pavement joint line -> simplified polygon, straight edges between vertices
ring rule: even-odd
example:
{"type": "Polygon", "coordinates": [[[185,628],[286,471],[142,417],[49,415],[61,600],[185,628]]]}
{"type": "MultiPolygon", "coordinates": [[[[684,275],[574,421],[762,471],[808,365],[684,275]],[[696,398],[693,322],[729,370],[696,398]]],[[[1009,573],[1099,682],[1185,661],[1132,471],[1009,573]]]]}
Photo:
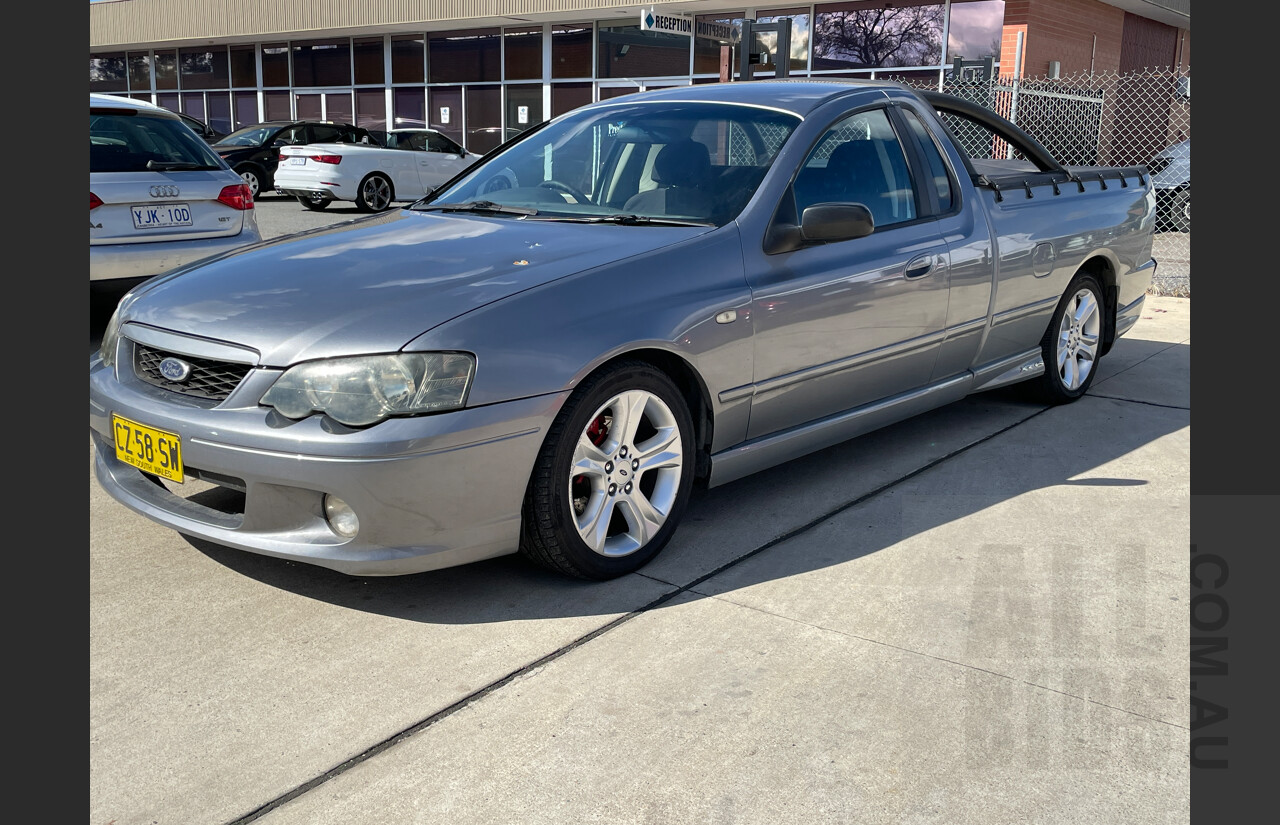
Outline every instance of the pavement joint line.
{"type": "Polygon", "coordinates": [[[1094,398],[1113,400],[1130,403],[1141,404],[1160,408],[1186,411],[1190,412],[1190,407],[1177,405],[1166,404],[1129,398],[1096,394],[1090,392],[1088,396],[1094,398]]]}
{"type": "Polygon", "coordinates": [[[1045,406],[1016,421],[928,462],[913,470],[800,525],[725,563],[682,586],[641,574],[632,574],[675,587],[644,605],[611,621],[491,683],[461,698],[452,704],[355,755],[291,790],[272,799],[245,815],[229,821],[227,825],[245,825],[305,794],[397,744],[478,701],[521,677],[557,660],[577,648],[686,592],[706,595],[693,588],[752,557],[801,534],[829,520],[835,516],[1033,419],[1055,407],[1045,406]]]}
{"type": "MultiPolygon", "coordinates": [[[[1176,347],[1185,345],[1189,338],[1184,340],[1175,342],[1165,342],[1167,345],[1136,362],[1103,379],[1097,381],[1096,384],[1103,384],[1122,374],[1129,371],[1151,359],[1176,347]]],[[[1147,339],[1137,339],[1140,340],[1149,340],[1147,339]]]]}
{"type": "Polygon", "coordinates": [[[816,624],[730,599],[720,595],[700,593],[706,597],[782,620],[818,630],[892,649],[966,669],[977,671],[1078,700],[1180,729],[1190,730],[1189,726],[1172,722],[1082,696],[1000,672],[903,646],[816,624]]]}

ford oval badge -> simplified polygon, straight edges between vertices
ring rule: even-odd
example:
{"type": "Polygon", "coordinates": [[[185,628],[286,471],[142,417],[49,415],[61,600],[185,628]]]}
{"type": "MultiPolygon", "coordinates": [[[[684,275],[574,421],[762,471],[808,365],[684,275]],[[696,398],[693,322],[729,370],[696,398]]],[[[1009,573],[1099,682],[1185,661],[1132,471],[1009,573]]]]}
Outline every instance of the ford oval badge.
{"type": "Polygon", "coordinates": [[[166,357],[160,362],[159,369],[162,376],[167,379],[174,382],[183,382],[189,378],[192,370],[192,366],[186,362],[174,357],[166,357]]]}

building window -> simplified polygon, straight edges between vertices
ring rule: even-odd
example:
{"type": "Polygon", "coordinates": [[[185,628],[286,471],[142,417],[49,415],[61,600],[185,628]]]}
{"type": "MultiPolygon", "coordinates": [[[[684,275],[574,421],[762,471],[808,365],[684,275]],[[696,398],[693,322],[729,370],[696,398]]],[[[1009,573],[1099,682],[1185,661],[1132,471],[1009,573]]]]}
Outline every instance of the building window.
{"type": "Polygon", "coordinates": [[[813,70],[818,71],[937,65],[942,61],[942,35],[945,13],[944,5],[901,2],[859,2],[819,6],[814,25],[813,70]]]}
{"type": "Polygon", "coordinates": [[[156,89],[176,90],[178,86],[177,55],[176,50],[154,52],[154,65],[156,89]]]}
{"type": "Polygon", "coordinates": [[[592,52],[593,26],[589,22],[581,24],[558,24],[552,27],[552,63],[551,72],[552,78],[592,78],[592,52]]]}
{"type": "Polygon", "coordinates": [[[425,41],[423,35],[394,35],[391,42],[392,62],[392,83],[416,83],[420,84],[425,82],[425,41]]]}
{"type": "Polygon", "coordinates": [[[290,92],[285,91],[263,91],[264,115],[266,121],[292,121],[292,109],[290,92]]]}
{"type": "Polygon", "coordinates": [[[262,73],[262,84],[267,87],[290,85],[289,58],[289,48],[287,43],[264,44],[261,51],[262,73]]]}
{"type": "Polygon", "coordinates": [[[556,83],[551,86],[551,117],[555,117],[589,103],[593,102],[592,83],[556,83]]]}
{"type": "Polygon", "coordinates": [[[185,90],[229,88],[229,70],[227,46],[216,46],[202,49],[179,49],[180,87],[185,90]]]}
{"type": "Polygon", "coordinates": [[[207,106],[205,122],[216,131],[223,134],[233,132],[231,109],[231,99],[229,93],[224,92],[208,93],[206,102],[207,106]]]}
{"type": "Polygon", "coordinates": [[[127,65],[125,53],[89,55],[89,84],[91,92],[104,92],[127,91],[128,87],[127,65]]]}
{"type": "MultiPolygon", "coordinates": [[[[808,66],[810,31],[810,18],[808,6],[782,9],[761,10],[755,19],[760,23],[771,23],[787,17],[791,20],[790,41],[790,74],[808,72],[808,66]]],[[[759,33],[756,39],[760,45],[776,55],[777,36],[774,32],[759,33]]],[[[775,58],[781,61],[781,55],[775,58]]]]}
{"type": "Polygon", "coordinates": [[[233,130],[260,122],[258,110],[257,93],[250,91],[239,91],[234,93],[234,119],[233,130]]]}
{"type": "Polygon", "coordinates": [[[356,125],[369,129],[384,130],[388,128],[386,109],[385,95],[382,89],[376,90],[357,90],[355,94],[356,116],[356,125]]]}
{"type": "Polygon", "coordinates": [[[506,128],[504,139],[544,121],[546,119],[543,112],[543,88],[541,84],[512,84],[505,86],[506,100],[506,128]]]}
{"type": "Polygon", "coordinates": [[[238,88],[256,88],[258,84],[256,64],[256,48],[250,45],[230,47],[231,86],[238,88]]]}
{"type": "Polygon", "coordinates": [[[128,53],[128,62],[129,85],[132,90],[151,90],[151,63],[150,54],[146,52],[140,53],[128,53]]]}
{"type": "Polygon", "coordinates": [[[1000,57],[1005,5],[1004,0],[980,0],[976,2],[952,3],[950,22],[948,28],[948,46],[946,58],[948,62],[958,59],[977,59],[992,55],[997,64],[1000,57]]]}
{"type": "Polygon", "coordinates": [[[475,29],[459,31],[443,32],[428,35],[428,76],[431,83],[454,83],[484,81],[497,81],[501,79],[501,39],[497,29],[475,29]]]}
{"type": "Polygon", "coordinates": [[[356,85],[383,84],[385,76],[384,65],[384,53],[383,38],[379,37],[357,38],[353,41],[354,65],[354,81],[356,85]]]}
{"type": "Polygon", "coordinates": [[[491,86],[465,86],[464,99],[467,140],[464,145],[468,150],[482,154],[494,148],[505,140],[502,128],[502,87],[497,85],[491,86]]]}
{"type": "Polygon", "coordinates": [[[451,138],[460,145],[464,144],[462,100],[462,86],[452,86],[450,87],[432,87],[429,92],[429,121],[427,125],[451,138]]]}
{"type": "Polygon", "coordinates": [[[332,86],[350,86],[352,77],[350,40],[344,38],[332,40],[295,42],[291,43],[293,66],[293,85],[303,87],[332,86]]]}
{"type": "Polygon", "coordinates": [[[658,77],[689,74],[691,63],[691,38],[686,36],[641,30],[639,24],[634,25],[599,28],[597,55],[597,78],[610,78],[658,77]]]}
{"type": "Polygon", "coordinates": [[[394,121],[391,128],[420,128],[426,125],[425,116],[425,89],[421,86],[414,87],[400,87],[393,90],[393,107],[394,121]]]}
{"type": "MultiPolygon", "coordinates": [[[[704,38],[694,38],[694,74],[720,74],[721,43],[704,38]]],[[[745,15],[742,11],[735,11],[716,14],[696,16],[696,22],[715,22],[733,25],[740,33],[743,19],[745,15]]],[[[736,66],[731,66],[731,72],[736,72],[736,66]]]]}
{"type": "Polygon", "coordinates": [[[509,28],[504,31],[503,40],[505,68],[505,78],[509,80],[538,80],[542,78],[542,27],[509,28]]]}

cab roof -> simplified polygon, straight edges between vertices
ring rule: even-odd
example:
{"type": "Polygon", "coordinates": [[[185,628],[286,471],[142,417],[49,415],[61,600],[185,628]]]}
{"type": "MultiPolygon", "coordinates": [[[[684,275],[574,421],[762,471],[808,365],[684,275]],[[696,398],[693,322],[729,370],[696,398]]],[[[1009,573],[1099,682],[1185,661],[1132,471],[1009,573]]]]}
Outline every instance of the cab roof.
{"type": "Polygon", "coordinates": [[[900,98],[903,93],[916,94],[913,89],[895,81],[847,78],[782,78],[670,87],[629,94],[589,104],[594,107],[633,102],[680,102],[707,101],[765,106],[795,114],[801,117],[833,99],[850,96],[872,98],[886,95],[900,98]]]}

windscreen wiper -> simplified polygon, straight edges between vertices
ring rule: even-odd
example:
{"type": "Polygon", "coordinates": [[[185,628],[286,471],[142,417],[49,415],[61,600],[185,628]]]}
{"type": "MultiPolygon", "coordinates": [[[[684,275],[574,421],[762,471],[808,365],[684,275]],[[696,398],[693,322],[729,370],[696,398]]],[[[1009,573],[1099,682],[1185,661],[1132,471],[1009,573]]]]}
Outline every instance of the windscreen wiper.
{"type": "Polygon", "coordinates": [[[147,162],[146,168],[151,171],[215,171],[221,168],[217,166],[188,161],[160,161],[152,159],[147,162]]]}
{"type": "Polygon", "coordinates": [[[504,205],[486,200],[479,200],[459,203],[437,203],[410,207],[416,211],[474,212],[481,213],[486,212],[490,213],[511,214],[529,216],[537,214],[537,209],[504,205]]]}
{"type": "Polygon", "coordinates": [[[713,222],[674,218],[646,216],[633,214],[615,214],[602,216],[583,216],[547,217],[546,220],[561,220],[571,222],[594,223],[611,223],[628,226],[643,225],[666,226],[714,226],[713,222]]]}

